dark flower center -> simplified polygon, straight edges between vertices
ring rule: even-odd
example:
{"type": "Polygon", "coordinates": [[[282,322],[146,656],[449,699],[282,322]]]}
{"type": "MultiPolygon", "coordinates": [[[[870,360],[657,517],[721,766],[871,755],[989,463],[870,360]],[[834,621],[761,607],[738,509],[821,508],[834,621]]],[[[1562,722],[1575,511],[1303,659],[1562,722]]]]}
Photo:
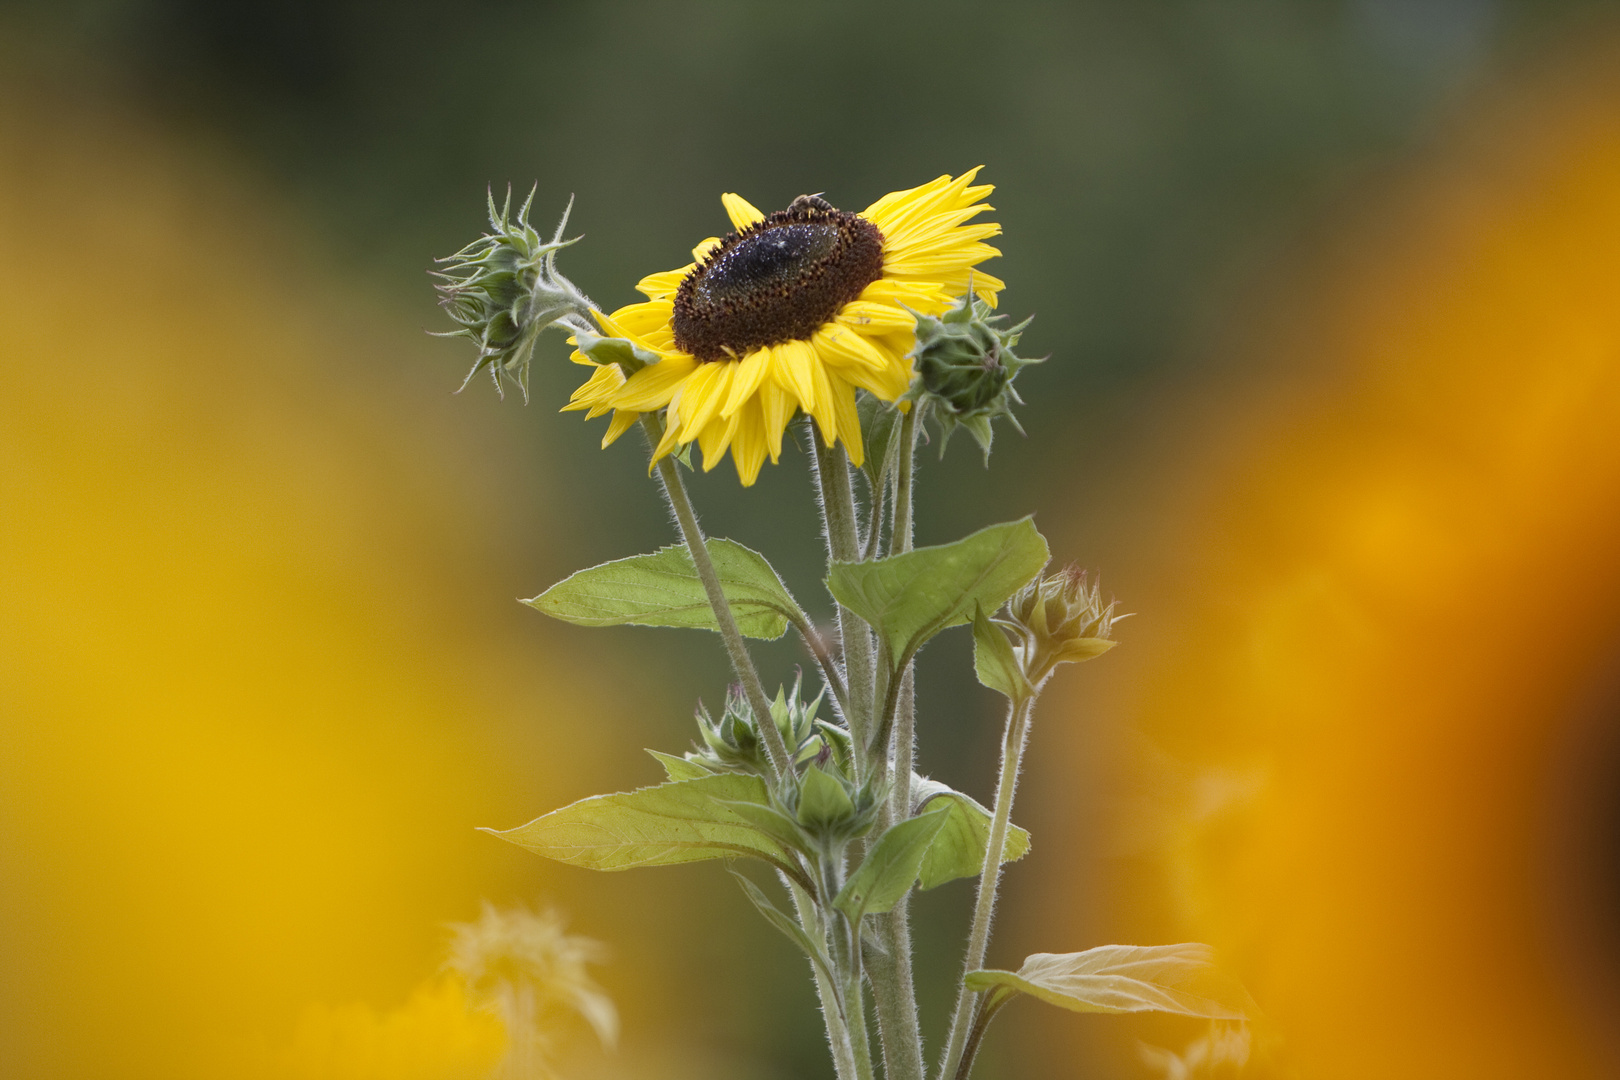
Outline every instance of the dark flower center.
{"type": "Polygon", "coordinates": [[[778,211],[738,233],[727,234],[723,242],[686,276],[675,295],[672,324],[677,347],[702,361],[741,358],[755,348],[795,340],[808,340],[813,332],[882,275],[883,237],[875,225],[855,213],[838,210],[817,196],[799,196],[786,210],[778,211]]]}

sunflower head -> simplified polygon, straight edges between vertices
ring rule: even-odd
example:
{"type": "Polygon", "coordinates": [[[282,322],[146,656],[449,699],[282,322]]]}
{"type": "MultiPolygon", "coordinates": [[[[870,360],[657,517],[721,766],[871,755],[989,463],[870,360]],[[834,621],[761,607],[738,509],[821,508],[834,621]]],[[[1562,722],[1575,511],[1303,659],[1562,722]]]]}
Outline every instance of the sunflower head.
{"type": "Polygon", "coordinates": [[[839,210],[818,196],[800,196],[786,209],[763,218],[726,237],[685,275],[675,297],[671,325],[676,346],[702,361],[738,360],[753,350],[793,340],[810,340],[816,329],[833,318],[843,305],[858,299],[867,286],[883,276],[883,238],[874,224],[857,214],[839,210]]]}
{"type": "Polygon", "coordinates": [[[439,280],[440,304],[461,328],[439,336],[465,336],[478,346],[478,356],[463,385],[482,370],[488,368],[499,392],[503,376],[515,383],[527,398],[528,368],[539,333],[554,325],[590,329],[590,300],[556,270],[555,253],[578,239],[562,240],[569,212],[566,208],[550,241],[544,239],[526,220],[534,194],[533,190],[512,219],[510,190],[499,211],[489,193],[488,208],[491,231],[453,255],[437,261],[446,268],[434,274],[439,280]]]}
{"type": "Polygon", "coordinates": [[[1008,316],[992,314],[990,306],[970,293],[961,297],[940,317],[918,314],[914,355],[918,379],[907,397],[924,404],[941,429],[940,455],[957,425],[966,429],[982,447],[987,463],[993,440],[991,418],[1003,415],[1021,431],[1010,405],[1022,402],[1012,384],[1021,368],[1045,358],[1024,359],[1012,352],[1031,319],[1009,328],[999,326],[1008,316]]]}
{"type": "Polygon", "coordinates": [[[745,485],[753,484],[766,458],[779,460],[786,427],[799,412],[807,413],[826,447],[842,445],[854,465],[863,463],[865,451],[857,405],[858,392],[892,403],[908,392],[918,316],[943,316],[956,298],[971,291],[989,305],[1004,285],[975,266],[1000,252],[982,241],[999,233],[999,225],[971,220],[987,209],[988,185],[973,185],[976,170],[887,195],[860,212],[841,210],[818,195],[799,196],[785,209],[766,215],[734,193],[721,197],[734,231],[699,243],[690,265],[644,278],[638,287],[649,299],[594,317],[601,332],[658,356],[637,372],[600,362],[582,349],[573,358],[594,368],[592,376],[576,391],[569,408],[614,414],[607,443],[642,413],[661,412],[664,432],[654,459],[695,443],[708,470],[730,454],[745,485]]]}

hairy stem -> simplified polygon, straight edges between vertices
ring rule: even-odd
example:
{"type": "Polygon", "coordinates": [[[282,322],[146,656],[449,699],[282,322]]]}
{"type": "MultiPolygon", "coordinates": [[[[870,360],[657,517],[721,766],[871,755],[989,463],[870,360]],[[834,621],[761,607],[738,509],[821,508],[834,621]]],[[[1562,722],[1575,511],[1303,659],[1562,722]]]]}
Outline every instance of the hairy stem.
{"type": "MultiPolygon", "coordinates": [[[[663,491],[677,523],[714,614],[735,673],[742,684],[764,742],[774,775],[779,778],[791,769],[791,756],[770,712],[769,701],[720,583],[690,501],[674,461],[667,456],[658,462],[657,469],[663,491]]],[[[653,445],[659,440],[654,418],[649,415],[643,417],[644,428],[653,445]]]]}
{"type": "MultiPolygon", "coordinates": [[[[873,709],[874,663],[872,637],[865,622],[840,604],[838,614],[848,698],[846,716],[855,748],[856,783],[863,783],[871,768],[869,757],[873,750],[868,744],[873,709]]],[[[854,562],[860,559],[854,495],[846,456],[841,449],[820,446],[814,427],[808,430],[810,448],[816,464],[816,473],[830,562],[854,562]]]]}
{"type": "MultiPolygon", "coordinates": [[[[1011,705],[1004,735],[999,779],[990,832],[979,879],[974,913],[962,974],[982,969],[989,939],[1001,872],[1001,861],[1024,748],[1035,701],[1034,694],[1019,699],[1011,705]]],[[[939,1073],[940,1080],[957,1080],[961,1075],[960,1067],[965,1063],[963,1052],[967,1038],[974,1025],[981,998],[963,985],[959,992],[946,1049],[939,1073]]]]}
{"type": "MultiPolygon", "coordinates": [[[[840,995],[840,991],[813,960],[811,966],[816,985],[838,1080],[862,1080],[857,1063],[850,1031],[845,1019],[845,1007],[840,995]]],[[[804,889],[791,881],[787,881],[801,926],[813,941],[825,942],[826,934],[814,901],[804,889]]]]}
{"type": "Polygon", "coordinates": [[[806,617],[802,622],[795,618],[794,624],[806,646],[816,660],[823,677],[835,700],[840,715],[847,715],[849,706],[847,692],[838,669],[825,641],[806,617]]]}
{"type": "MultiPolygon", "coordinates": [[[[878,936],[888,950],[886,957],[874,955],[870,967],[883,1040],[887,1077],[923,1079],[926,1074],[915,993],[908,896],[901,899],[889,913],[876,918],[878,936]]],[[[881,824],[884,829],[910,817],[914,760],[914,664],[907,662],[897,685],[886,687],[883,726],[895,722],[891,796],[881,824]],[[891,691],[897,691],[896,700],[890,702],[891,691]]],[[[906,413],[902,422],[900,456],[890,540],[891,555],[910,551],[912,546],[912,484],[915,447],[915,410],[906,413]]]]}

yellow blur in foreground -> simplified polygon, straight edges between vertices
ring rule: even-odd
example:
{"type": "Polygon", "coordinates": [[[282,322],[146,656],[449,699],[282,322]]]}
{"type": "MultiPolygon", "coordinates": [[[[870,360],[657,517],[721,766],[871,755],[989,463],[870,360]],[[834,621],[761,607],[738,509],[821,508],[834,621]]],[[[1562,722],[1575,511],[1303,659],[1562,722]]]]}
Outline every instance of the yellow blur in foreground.
{"type": "Polygon", "coordinates": [[[298,1025],[291,1047],[265,1073],[290,1080],[487,1080],[500,1061],[506,1046],[503,1024],[492,1013],[473,1009],[460,979],[442,975],[419,988],[402,1008],[381,1013],[369,1006],[357,1004],[342,1008],[311,1006],[298,1025]]]}
{"type": "Polygon", "coordinates": [[[1158,573],[1184,586],[1140,610],[1173,633],[1145,663],[1153,673],[1109,706],[1134,716],[1188,776],[1178,824],[1162,843],[1179,933],[1213,942],[1233,960],[1284,1038],[1276,1075],[1332,1080],[1593,1078],[1620,1071],[1620,952],[1612,906],[1620,854],[1603,835],[1620,781],[1620,246],[1620,47],[1579,54],[1494,102],[1419,168],[1328,275],[1285,341],[1264,346],[1272,370],[1313,370],[1281,390],[1248,384],[1216,441],[1246,448],[1196,485],[1200,497],[1156,543],[1187,543],[1158,573]]]}
{"type": "MultiPolygon", "coordinates": [[[[479,628],[519,587],[484,577],[485,542],[504,527],[487,462],[476,460],[478,404],[453,398],[416,328],[334,289],[292,251],[248,186],[131,117],[52,109],[44,87],[4,85],[0,106],[0,595],[0,934],[6,957],[0,988],[0,1074],[31,1080],[216,1078],[249,1075],[260,1058],[275,1063],[310,1001],[370,1001],[385,1009],[423,987],[399,1012],[333,1011],[306,1015],[290,1076],[471,1076],[498,1046],[499,1024],[463,1008],[453,984],[434,980],[446,920],[471,914],[481,896],[508,893],[506,850],[473,830],[512,819],[548,790],[554,759],[533,752],[546,718],[577,713],[571,690],[531,635],[523,648],[479,628]],[[316,1065],[324,1052],[354,1068],[316,1065]]],[[[567,731],[543,730],[557,757],[588,765],[567,731]]],[[[520,888],[550,890],[532,871],[520,888]]]]}

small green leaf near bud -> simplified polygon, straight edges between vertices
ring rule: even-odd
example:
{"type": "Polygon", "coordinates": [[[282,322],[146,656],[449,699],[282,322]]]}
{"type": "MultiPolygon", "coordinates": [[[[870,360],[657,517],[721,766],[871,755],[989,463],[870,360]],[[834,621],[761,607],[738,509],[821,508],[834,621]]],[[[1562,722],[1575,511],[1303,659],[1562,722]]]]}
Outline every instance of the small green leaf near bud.
{"type": "Polygon", "coordinates": [[[576,330],[572,336],[578,350],[599,364],[618,364],[626,377],[659,360],[657,355],[624,338],[606,337],[582,330],[576,330]]]}
{"type": "Polygon", "coordinates": [[[712,770],[699,763],[686,758],[648,749],[647,752],[664,767],[668,779],[676,782],[704,777],[712,774],[712,770]]]}
{"type": "Polygon", "coordinates": [[[850,876],[833,903],[857,923],[864,913],[880,914],[891,910],[914,884],[929,848],[949,817],[948,807],[940,806],[921,815],[895,824],[873,843],[861,864],[850,876]]]}
{"type": "Polygon", "coordinates": [[[861,469],[873,491],[881,489],[887,475],[895,468],[902,450],[897,436],[900,430],[902,415],[893,405],[870,394],[863,394],[857,403],[857,410],[865,452],[861,469]]]}
{"type": "Polygon", "coordinates": [[[823,828],[844,823],[855,815],[855,806],[843,784],[823,770],[813,764],[807,767],[800,781],[797,815],[798,823],[809,828],[823,828]]]}
{"type": "Polygon", "coordinates": [[[732,868],[731,873],[738,881],[746,896],[765,919],[801,949],[816,965],[823,976],[830,982],[836,981],[830,959],[826,956],[824,948],[817,944],[798,923],[775,906],[760,888],[744,875],[732,868]]]}
{"type": "Polygon", "coordinates": [[[982,605],[975,604],[973,629],[975,644],[975,672],[981,684],[1013,700],[1020,700],[1031,695],[1032,689],[1021,668],[1016,655],[1004,632],[995,626],[985,614],[982,605]]]}

